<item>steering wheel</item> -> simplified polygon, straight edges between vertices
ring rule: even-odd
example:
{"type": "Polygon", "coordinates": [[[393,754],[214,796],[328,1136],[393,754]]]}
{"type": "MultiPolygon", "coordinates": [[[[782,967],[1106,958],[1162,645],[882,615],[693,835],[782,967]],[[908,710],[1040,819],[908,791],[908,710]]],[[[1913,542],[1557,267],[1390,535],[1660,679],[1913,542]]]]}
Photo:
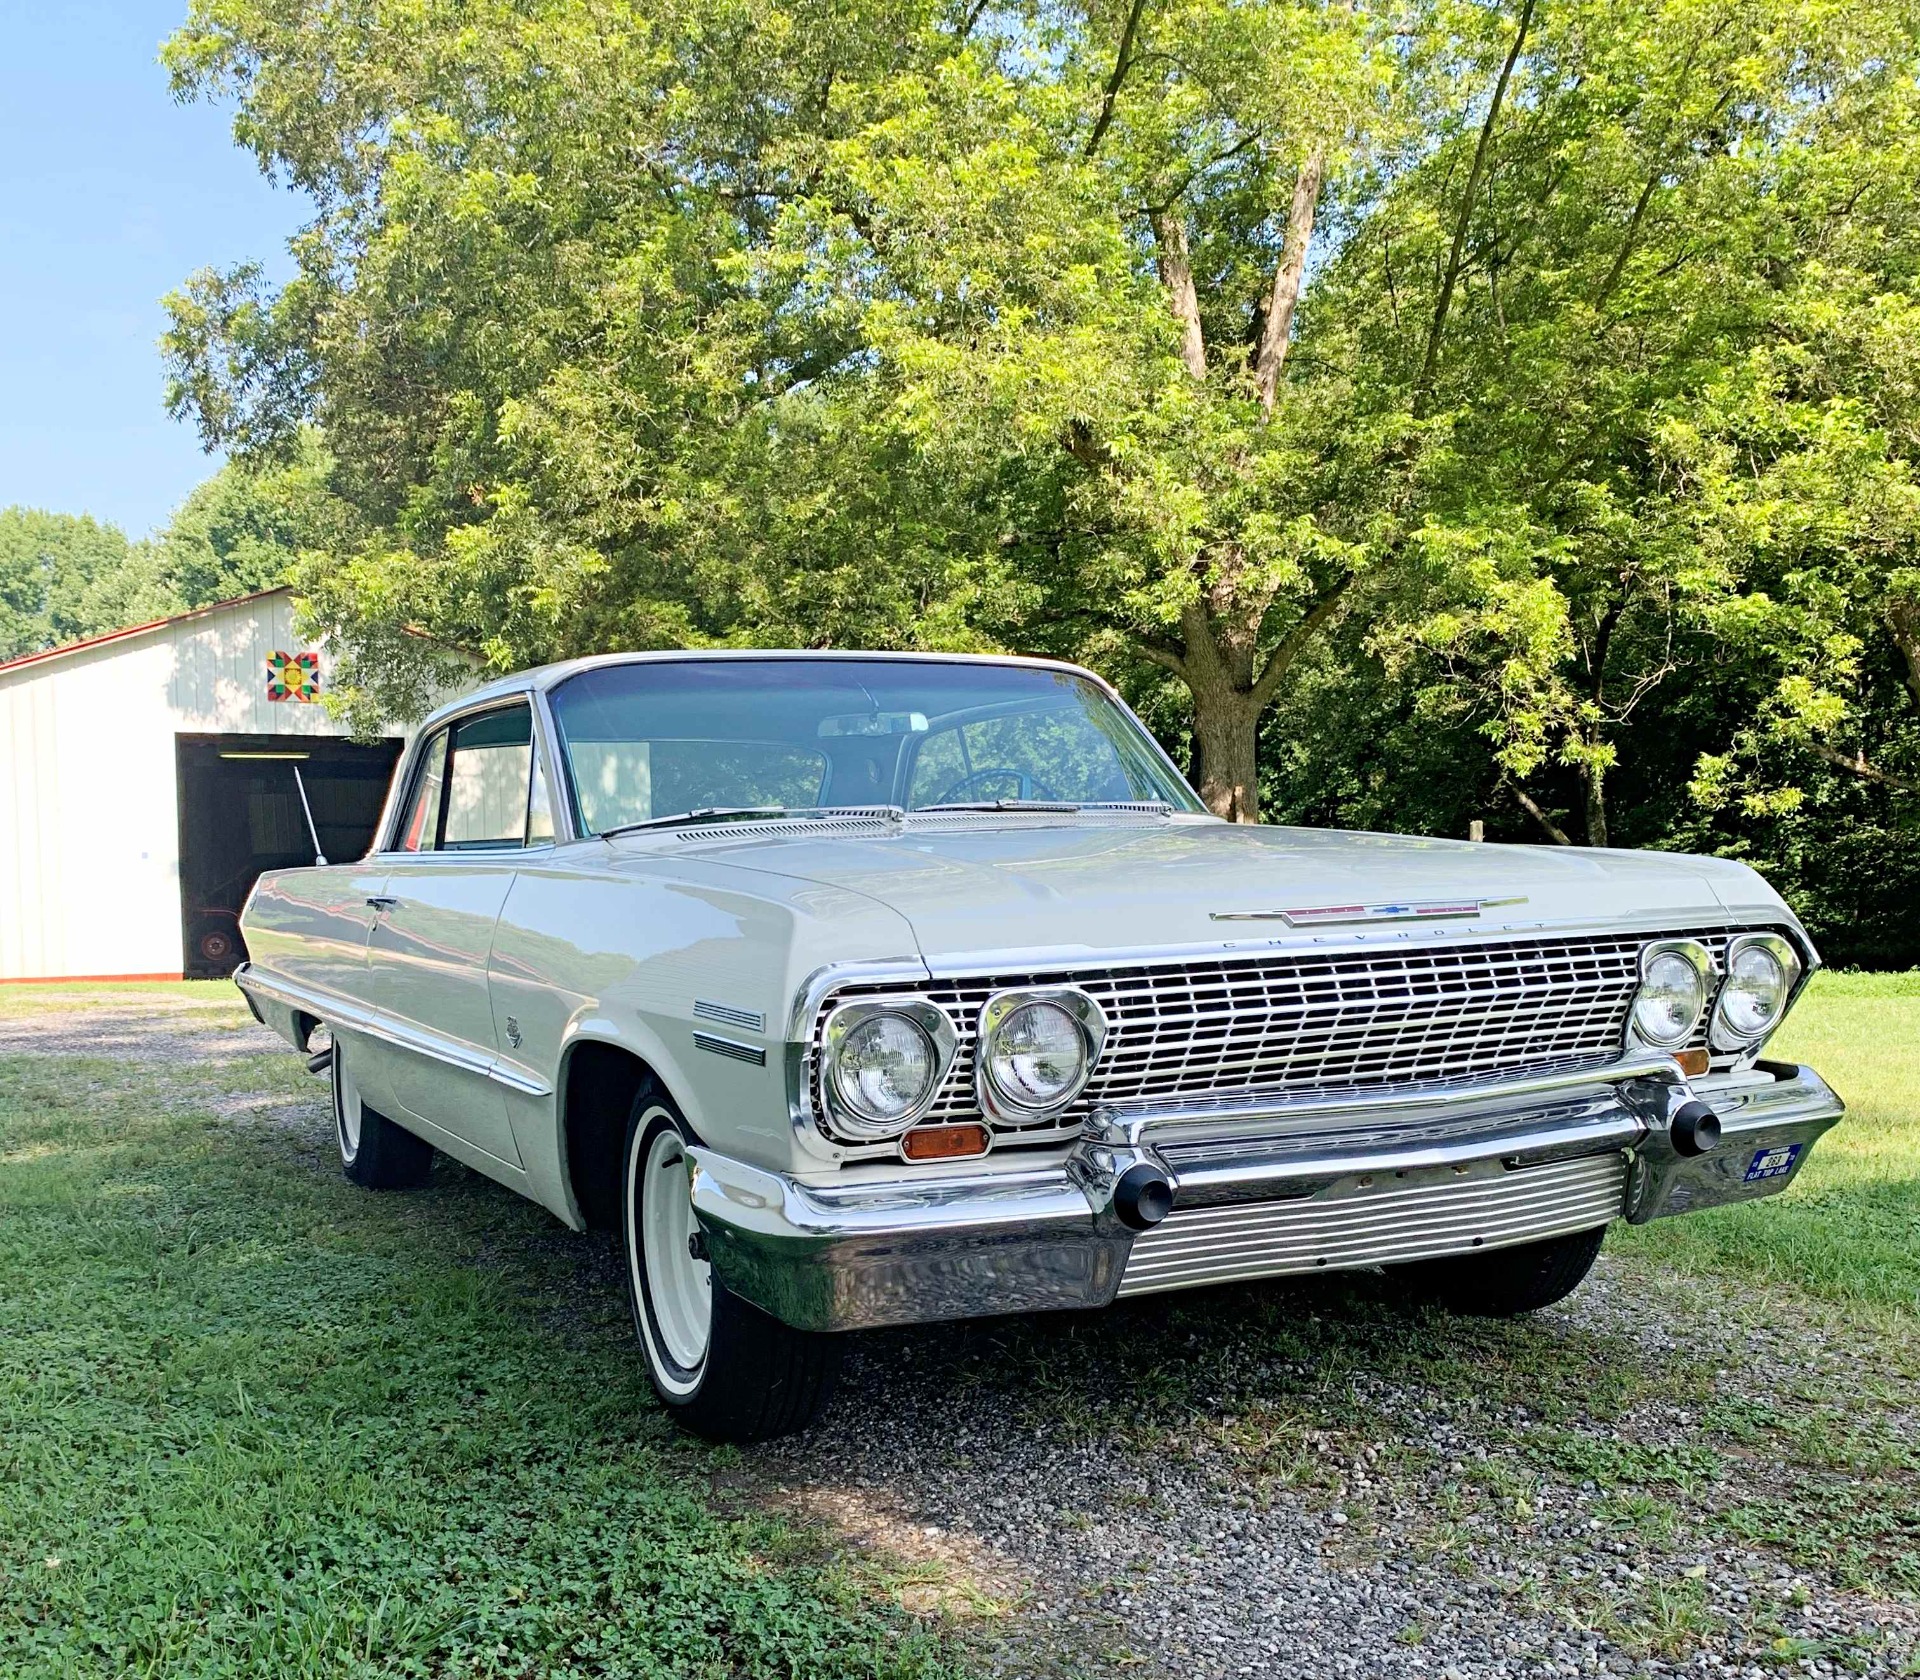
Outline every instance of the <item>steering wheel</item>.
{"type": "Polygon", "coordinates": [[[972,795],[969,791],[975,784],[988,782],[989,778],[1012,779],[1016,787],[1015,798],[1022,800],[1056,800],[1060,797],[1050,788],[1026,772],[1011,766],[992,766],[976,769],[953,782],[929,803],[937,805],[963,802],[971,798],[995,797],[991,795],[972,795]]]}

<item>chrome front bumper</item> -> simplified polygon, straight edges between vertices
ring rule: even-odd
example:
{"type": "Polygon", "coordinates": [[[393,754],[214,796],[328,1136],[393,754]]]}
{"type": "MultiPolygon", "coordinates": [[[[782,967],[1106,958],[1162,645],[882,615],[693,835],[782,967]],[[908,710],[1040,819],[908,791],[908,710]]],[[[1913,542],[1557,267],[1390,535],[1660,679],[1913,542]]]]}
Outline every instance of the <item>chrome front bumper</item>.
{"type": "Polygon", "coordinates": [[[1816,1072],[1801,1066],[1765,1062],[1742,1078],[1691,1090],[1675,1064],[1656,1058],[1595,1074],[1564,1076],[1493,1090],[1392,1093],[1387,1099],[1199,1105],[1172,1112],[1097,1111],[1064,1162],[970,1173],[804,1183],[698,1147],[690,1150],[694,1203],[717,1274],[737,1293],[800,1329],[845,1329],[1109,1304],[1118,1296],[1229,1280],[1393,1264],[1538,1240],[1623,1218],[1636,1222],[1759,1197],[1784,1189],[1844,1105],[1816,1072]],[[1145,1163],[1172,1181],[1173,1212],[1143,1233],[1128,1228],[1114,1203],[1124,1173],[1145,1163]],[[1687,1156],[1675,1148],[1668,1121],[1696,1095],[1716,1111],[1724,1135],[1708,1154],[1687,1156]]]}

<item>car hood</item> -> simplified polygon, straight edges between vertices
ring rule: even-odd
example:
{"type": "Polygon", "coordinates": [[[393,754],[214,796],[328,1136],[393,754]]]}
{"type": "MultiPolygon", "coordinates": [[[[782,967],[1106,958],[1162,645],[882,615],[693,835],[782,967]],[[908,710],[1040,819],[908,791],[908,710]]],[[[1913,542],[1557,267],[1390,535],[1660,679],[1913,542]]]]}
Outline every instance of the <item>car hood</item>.
{"type": "MultiPolygon", "coordinates": [[[[855,891],[889,905],[908,921],[928,962],[989,954],[1109,955],[1128,950],[1202,945],[1291,943],[1375,931],[1373,921],[1291,924],[1276,916],[1246,919],[1246,912],[1455,904],[1478,906],[1476,915],[1427,919],[1449,929],[1710,926],[1755,914],[1791,924],[1782,902],[1748,868],[1716,859],[1634,852],[1488,844],[1366,833],[1228,824],[1203,818],[1127,824],[1083,818],[1072,822],[937,827],[909,822],[888,833],[837,836],[800,831],[687,838],[676,849],[706,861],[855,891]]],[[[1379,937],[1404,932],[1410,920],[1377,919],[1379,937]]]]}

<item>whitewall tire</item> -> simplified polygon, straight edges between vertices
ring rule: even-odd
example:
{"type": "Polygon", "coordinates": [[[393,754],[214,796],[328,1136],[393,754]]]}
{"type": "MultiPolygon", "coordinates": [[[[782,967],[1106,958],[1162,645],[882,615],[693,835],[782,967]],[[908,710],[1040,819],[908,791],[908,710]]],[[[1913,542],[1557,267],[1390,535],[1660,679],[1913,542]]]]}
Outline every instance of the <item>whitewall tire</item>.
{"type": "Polygon", "coordinates": [[[839,1341],[832,1336],[794,1330],[732,1293],[714,1273],[692,1205],[686,1126],[659,1085],[649,1079],[633,1102],[623,1155],[619,1230],[630,1309],[654,1389],[677,1420],[709,1440],[741,1442],[765,1439],[807,1427],[825,1408],[839,1364],[839,1341]]]}
{"type": "Polygon", "coordinates": [[[349,1063],[348,1048],[336,1034],[332,1043],[331,1068],[332,1108],[335,1135],[344,1173],[353,1182],[368,1189],[411,1189],[425,1183],[430,1175],[434,1151],[430,1145],[365,1104],[349,1063]]]}

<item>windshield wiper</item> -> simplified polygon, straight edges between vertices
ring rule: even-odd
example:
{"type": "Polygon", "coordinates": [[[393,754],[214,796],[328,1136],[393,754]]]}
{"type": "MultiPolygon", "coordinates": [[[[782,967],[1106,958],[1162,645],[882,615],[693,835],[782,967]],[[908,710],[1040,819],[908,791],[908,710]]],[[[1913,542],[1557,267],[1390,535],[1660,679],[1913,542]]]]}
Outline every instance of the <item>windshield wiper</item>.
{"type": "Polygon", "coordinates": [[[876,815],[897,820],[904,814],[899,806],[875,804],[871,805],[825,806],[792,808],[778,805],[747,807],[707,807],[621,825],[598,832],[597,837],[604,838],[653,829],[759,818],[823,819],[841,816],[876,815]]]}
{"type": "Polygon", "coordinates": [[[659,828],[754,818],[779,817],[791,814],[785,806],[772,805],[752,807],[706,807],[625,824],[599,831],[597,837],[607,839],[620,835],[659,828]]]}

